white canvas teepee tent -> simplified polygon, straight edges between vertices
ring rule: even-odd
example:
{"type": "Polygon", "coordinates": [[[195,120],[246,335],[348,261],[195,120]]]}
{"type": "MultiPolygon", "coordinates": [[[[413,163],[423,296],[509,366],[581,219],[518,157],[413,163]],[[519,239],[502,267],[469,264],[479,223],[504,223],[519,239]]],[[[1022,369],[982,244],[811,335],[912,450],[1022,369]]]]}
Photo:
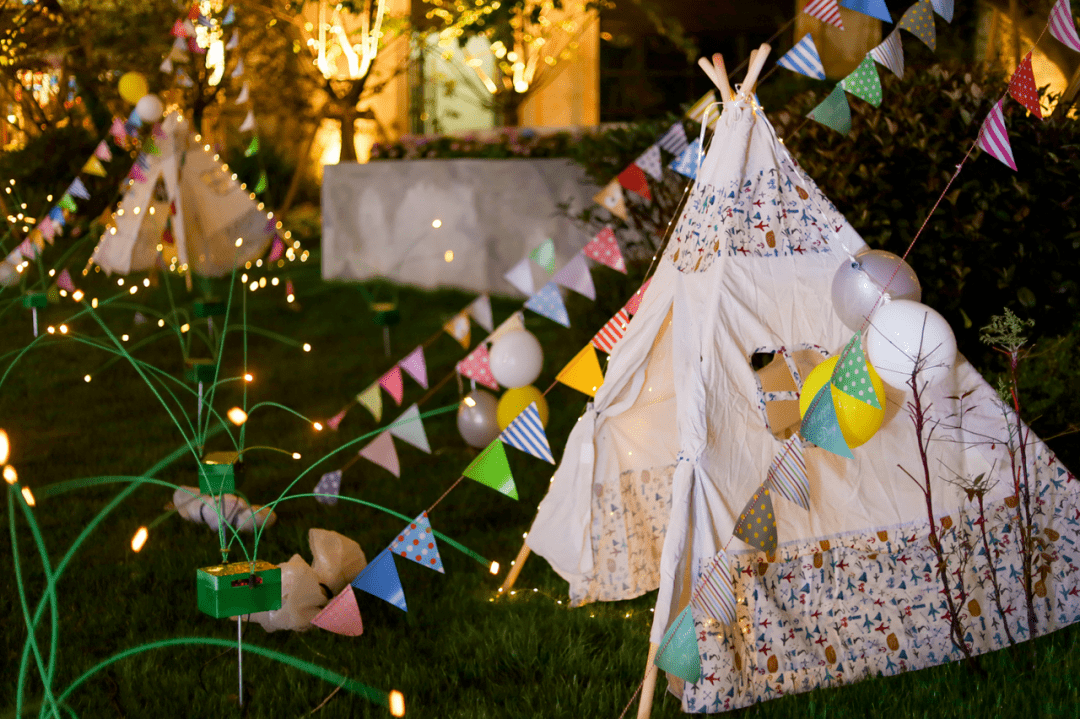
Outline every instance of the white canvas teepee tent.
{"type": "MultiPolygon", "coordinates": [[[[736,524],[795,426],[770,426],[793,399],[809,369],[844,348],[851,336],[832,308],[830,286],[837,269],[865,246],[859,235],[796,164],[759,108],[742,97],[727,103],[673,236],[627,333],[611,354],[606,379],[573,431],[526,543],[569,582],[572,602],[627,599],[659,587],[651,638],[655,648],[675,621],[692,621],[701,672],[697,681],[671,680],[687,712],[718,712],[797,692],[959,659],[945,622],[924,495],[903,471],[921,472],[917,441],[903,407],[911,394],[887,388],[883,428],[847,460],[808,444],[802,447],[809,487],[809,511],[772,492],[779,547],[764,553],[735,537],[736,524]],[[727,571],[735,622],[716,621],[691,599],[706,573],[727,571]],[[756,373],[751,358],[773,352],[777,361],[756,373]]],[[[995,613],[983,556],[961,568],[972,591],[965,609],[969,643],[977,653],[1004,646],[1003,622],[1021,639],[1028,639],[1011,499],[1009,433],[996,393],[961,356],[946,377],[925,391],[940,423],[929,446],[935,514],[941,526],[975,527],[979,517],[950,477],[996,476],[1002,480],[985,498],[1006,617],[995,613]]],[[[1033,437],[1027,453],[1039,525],[1058,552],[1080,540],[1077,484],[1043,444],[1033,437]]],[[[1079,563],[1059,560],[1048,565],[1038,606],[1038,634],[1080,620],[1079,563]]]]}
{"type": "Polygon", "coordinates": [[[160,254],[165,260],[203,276],[217,277],[231,272],[234,266],[255,259],[264,253],[274,233],[266,212],[259,209],[249,190],[242,189],[240,185],[204,145],[198,144],[187,122],[176,113],[170,113],[151,136],[159,154],[144,154],[147,166],[124,194],[110,226],[105,230],[92,258],[107,273],[127,274],[151,269],[160,254]],[[235,246],[238,238],[243,240],[240,247],[235,246]],[[164,233],[170,223],[170,233],[164,233]]]}

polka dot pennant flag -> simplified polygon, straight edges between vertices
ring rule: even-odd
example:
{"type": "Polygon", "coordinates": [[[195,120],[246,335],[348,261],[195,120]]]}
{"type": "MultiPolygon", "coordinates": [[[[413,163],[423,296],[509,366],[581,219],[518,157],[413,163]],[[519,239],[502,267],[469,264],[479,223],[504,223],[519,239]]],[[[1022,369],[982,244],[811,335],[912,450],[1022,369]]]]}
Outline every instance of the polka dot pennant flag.
{"type": "Polygon", "coordinates": [[[346,586],[342,591],[330,601],[322,611],[311,620],[311,624],[328,631],[346,636],[360,636],[363,632],[362,622],[354,592],[352,586],[346,586]]]}
{"type": "Polygon", "coordinates": [[[1042,119],[1038,93],[1032,67],[1032,55],[1030,51],[1023,59],[1013,74],[1008,87],[1008,92],[1014,99],[1022,104],[1035,116],[1042,119]]]}
{"type": "Polygon", "coordinates": [[[390,432],[386,431],[380,434],[371,442],[359,451],[360,456],[388,470],[396,477],[400,477],[400,462],[390,432]]]}
{"type": "Polygon", "coordinates": [[[809,511],[809,486],[806,466],[802,451],[802,444],[797,435],[788,439],[781,448],[770,466],[767,476],[767,483],[777,494],[809,511]]]}
{"type": "Polygon", "coordinates": [[[881,404],[870,379],[867,361],[861,343],[860,333],[855,333],[840,356],[840,360],[834,370],[831,380],[832,385],[842,392],[854,398],[864,402],[876,409],[881,409],[881,404]]]}
{"type": "Polygon", "coordinates": [[[768,552],[774,551],[778,545],[776,519],[771,496],[771,491],[766,484],[762,484],[754,494],[740,514],[734,533],[737,538],[761,551],[768,552]]]}
{"type": "Polygon", "coordinates": [[[832,384],[825,384],[819,391],[812,401],[801,423],[800,430],[802,438],[825,450],[849,459],[854,458],[843,436],[839,426],[832,395],[832,384]]]}
{"type": "Polygon", "coordinates": [[[999,99],[982,124],[977,141],[979,147],[1015,171],[1017,169],[1005,125],[1002,109],[1003,99],[999,99]]]}
{"type": "Polygon", "coordinates": [[[407,607],[403,590],[393,557],[388,547],[378,554],[351,582],[351,586],[384,600],[406,612],[407,607]]]}
{"type": "Polygon", "coordinates": [[[653,663],[662,670],[679,677],[690,683],[696,683],[701,677],[701,663],[691,606],[687,605],[677,616],[665,633],[653,663]]]}
{"type": "Polygon", "coordinates": [[[701,616],[726,626],[732,624],[736,619],[736,601],[732,576],[727,553],[722,549],[705,563],[690,601],[701,616]]]}
{"type": "Polygon", "coordinates": [[[395,554],[428,568],[445,574],[435,537],[426,512],[424,512],[402,530],[390,546],[390,550],[395,554]]]}
{"type": "Polygon", "coordinates": [[[809,0],[803,8],[803,12],[824,22],[843,30],[844,26],[840,14],[837,0],[809,0]]]}
{"type": "Polygon", "coordinates": [[[842,87],[848,92],[858,97],[876,107],[880,106],[883,96],[880,80],[873,59],[867,55],[854,71],[841,81],[842,87]]]}
{"type": "Polygon", "coordinates": [[[314,490],[314,494],[319,495],[315,499],[323,504],[334,505],[337,503],[342,477],[342,470],[336,470],[325,474],[321,477],[314,490]]]}
{"type": "Polygon", "coordinates": [[[619,272],[626,274],[626,266],[615,235],[614,230],[611,226],[606,226],[583,248],[582,252],[586,256],[619,272]]]}
{"type": "Polygon", "coordinates": [[[549,282],[535,294],[524,303],[524,307],[533,311],[565,327],[571,327],[568,314],[557,286],[554,282],[549,282]]]}
{"type": "Polygon", "coordinates": [[[500,390],[499,385],[492,375],[490,367],[490,357],[485,344],[481,344],[455,366],[455,370],[460,374],[496,391],[500,390]]]}
{"type": "Polygon", "coordinates": [[[536,264],[545,269],[548,274],[555,272],[555,249],[553,240],[549,238],[531,252],[530,257],[536,264]]]}
{"type": "Polygon", "coordinates": [[[642,285],[634,294],[624,307],[625,310],[631,315],[637,314],[646,291],[651,282],[651,278],[642,283],[642,285]]]}
{"type": "Polygon", "coordinates": [[[391,395],[397,405],[400,406],[403,398],[403,382],[400,368],[395,366],[379,379],[379,385],[391,395]]]}
{"type": "Polygon", "coordinates": [[[657,180],[663,180],[663,172],[660,149],[659,145],[653,144],[640,156],[636,159],[634,163],[650,176],[657,180]]]}
{"type": "Polygon", "coordinates": [[[1049,16],[1049,27],[1051,35],[1068,47],[1075,51],[1080,52],[1080,40],[1072,14],[1070,0],[1057,0],[1049,16]]]}
{"type": "Polygon", "coordinates": [[[513,499],[518,500],[518,494],[506,455],[503,443],[496,437],[473,461],[463,472],[463,476],[485,485],[513,499]]]}
{"type": "Polygon", "coordinates": [[[928,46],[932,51],[936,51],[936,35],[933,9],[930,0],[918,0],[920,1],[908,8],[897,25],[897,28],[906,30],[914,35],[928,46]]]}
{"type": "Polygon", "coordinates": [[[837,85],[831,93],[806,116],[844,135],[849,134],[851,127],[851,121],[850,108],[842,85],[837,85]]]}

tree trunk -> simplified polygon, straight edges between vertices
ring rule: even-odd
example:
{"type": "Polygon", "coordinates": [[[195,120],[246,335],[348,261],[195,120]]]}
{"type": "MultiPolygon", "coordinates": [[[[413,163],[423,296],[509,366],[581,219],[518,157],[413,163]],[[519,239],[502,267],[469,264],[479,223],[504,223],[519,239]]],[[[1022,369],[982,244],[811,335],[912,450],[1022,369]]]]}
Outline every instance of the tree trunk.
{"type": "Polygon", "coordinates": [[[521,106],[523,105],[525,97],[522,95],[514,92],[504,96],[499,111],[499,116],[500,124],[505,127],[519,127],[521,120],[521,106]]]}
{"type": "Polygon", "coordinates": [[[344,108],[341,114],[340,125],[341,147],[339,159],[339,163],[354,162],[358,161],[355,145],[355,122],[358,116],[354,106],[348,108],[344,108]]]}

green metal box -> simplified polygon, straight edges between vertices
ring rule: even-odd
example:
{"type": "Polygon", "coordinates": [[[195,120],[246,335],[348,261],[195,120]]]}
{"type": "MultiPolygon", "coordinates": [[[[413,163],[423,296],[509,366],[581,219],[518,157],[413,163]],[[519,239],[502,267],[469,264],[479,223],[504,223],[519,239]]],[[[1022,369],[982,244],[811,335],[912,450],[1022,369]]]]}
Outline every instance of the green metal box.
{"type": "Polygon", "coordinates": [[[206,383],[214,381],[216,370],[216,364],[213,360],[207,359],[190,359],[186,361],[187,367],[185,371],[185,379],[190,382],[195,383],[201,382],[206,383]]]}
{"type": "Polygon", "coordinates": [[[400,323],[400,314],[395,304],[386,302],[372,303],[371,308],[374,314],[373,321],[376,325],[383,326],[392,326],[400,323]]]}
{"type": "Polygon", "coordinates": [[[197,597],[199,610],[215,618],[224,618],[280,609],[282,605],[281,586],[281,568],[261,560],[254,562],[245,561],[197,569],[197,597]]]}
{"type": "Polygon", "coordinates": [[[216,316],[223,316],[226,312],[226,305],[224,301],[214,299],[194,300],[193,307],[193,313],[196,318],[206,318],[216,316]]]}
{"type": "Polygon", "coordinates": [[[27,309],[34,308],[45,308],[48,304],[48,295],[44,292],[28,292],[23,296],[22,301],[23,307],[27,309]]]}
{"type": "Polygon", "coordinates": [[[236,483],[235,469],[239,456],[236,452],[216,452],[207,455],[199,465],[199,489],[202,494],[211,495],[218,495],[235,491],[236,483]]]}

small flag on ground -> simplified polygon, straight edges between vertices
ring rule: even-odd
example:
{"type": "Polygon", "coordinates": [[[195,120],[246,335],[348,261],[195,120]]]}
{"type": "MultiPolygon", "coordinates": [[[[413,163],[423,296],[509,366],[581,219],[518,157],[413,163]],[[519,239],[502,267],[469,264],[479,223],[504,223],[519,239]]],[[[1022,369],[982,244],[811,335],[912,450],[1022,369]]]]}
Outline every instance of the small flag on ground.
{"type": "Polygon", "coordinates": [[[337,595],[310,621],[315,626],[334,633],[347,636],[359,636],[364,632],[361,618],[352,585],[348,585],[337,595]]]}
{"type": "Polygon", "coordinates": [[[551,450],[539,413],[536,402],[533,402],[506,427],[499,437],[504,443],[550,463],[555,464],[551,450]]]}
{"type": "Polygon", "coordinates": [[[435,537],[426,512],[424,512],[402,530],[390,546],[390,550],[395,554],[428,568],[445,574],[435,537]]]}
{"type": "Polygon", "coordinates": [[[338,498],[343,473],[340,469],[325,474],[321,477],[314,490],[314,494],[319,495],[315,499],[323,504],[334,505],[338,502],[338,498]]]}
{"type": "Polygon", "coordinates": [[[389,549],[384,549],[369,563],[351,583],[351,586],[375,596],[396,606],[404,611],[408,611],[404,594],[392,555],[389,549]]]}
{"type": "Polygon", "coordinates": [[[490,487],[509,497],[518,500],[518,495],[502,442],[496,437],[473,461],[463,472],[463,476],[490,487]]]}

